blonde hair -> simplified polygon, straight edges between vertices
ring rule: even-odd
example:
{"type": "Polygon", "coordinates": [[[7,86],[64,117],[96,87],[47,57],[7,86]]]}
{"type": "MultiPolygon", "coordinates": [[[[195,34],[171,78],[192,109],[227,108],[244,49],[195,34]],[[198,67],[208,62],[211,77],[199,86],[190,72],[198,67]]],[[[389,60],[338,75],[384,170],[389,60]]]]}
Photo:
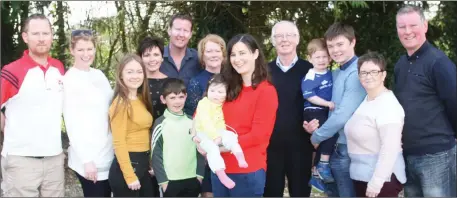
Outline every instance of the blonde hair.
{"type": "Polygon", "coordinates": [[[70,46],[73,50],[75,46],[78,41],[82,40],[87,41],[91,41],[94,45],[95,47],[95,44],[96,40],[94,36],[92,35],[81,33],[80,34],[71,36],[70,46]]]}
{"type": "Polygon", "coordinates": [[[315,38],[317,39],[313,39],[308,43],[307,48],[307,54],[310,56],[314,53],[318,51],[326,51],[328,54],[326,43],[324,38],[315,38]]]}
{"type": "Polygon", "coordinates": [[[207,67],[204,65],[203,56],[203,55],[205,51],[205,47],[208,42],[212,42],[218,44],[221,48],[221,50],[223,55],[223,59],[222,64],[224,64],[227,58],[226,45],[226,44],[223,38],[215,34],[209,34],[199,41],[198,46],[198,56],[200,63],[200,64],[203,68],[207,67]]]}

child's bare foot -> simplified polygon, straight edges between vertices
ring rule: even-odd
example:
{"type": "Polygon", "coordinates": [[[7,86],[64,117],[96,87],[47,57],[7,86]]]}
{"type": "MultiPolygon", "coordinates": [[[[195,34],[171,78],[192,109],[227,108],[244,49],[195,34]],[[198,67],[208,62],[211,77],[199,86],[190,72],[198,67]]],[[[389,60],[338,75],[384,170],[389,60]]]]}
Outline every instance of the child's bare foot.
{"type": "Polygon", "coordinates": [[[223,185],[229,189],[230,189],[234,188],[235,184],[235,182],[229,178],[226,174],[224,170],[219,170],[215,172],[217,173],[216,174],[219,179],[223,185]]]}

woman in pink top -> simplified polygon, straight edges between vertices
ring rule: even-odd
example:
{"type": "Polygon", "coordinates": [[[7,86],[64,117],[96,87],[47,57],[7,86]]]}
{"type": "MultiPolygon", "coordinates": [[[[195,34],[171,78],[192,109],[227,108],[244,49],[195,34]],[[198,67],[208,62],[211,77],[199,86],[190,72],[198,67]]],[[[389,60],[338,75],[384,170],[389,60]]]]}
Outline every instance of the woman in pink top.
{"type": "Polygon", "coordinates": [[[350,168],[350,176],[354,183],[357,197],[397,197],[399,193],[403,188],[403,184],[406,182],[405,165],[402,153],[401,141],[404,118],[404,111],[392,91],[388,90],[384,85],[384,81],[386,76],[386,62],[381,54],[370,52],[360,57],[358,61],[358,69],[360,82],[367,92],[367,96],[346,124],[344,129],[347,139],[348,150],[351,161],[350,168]]]}

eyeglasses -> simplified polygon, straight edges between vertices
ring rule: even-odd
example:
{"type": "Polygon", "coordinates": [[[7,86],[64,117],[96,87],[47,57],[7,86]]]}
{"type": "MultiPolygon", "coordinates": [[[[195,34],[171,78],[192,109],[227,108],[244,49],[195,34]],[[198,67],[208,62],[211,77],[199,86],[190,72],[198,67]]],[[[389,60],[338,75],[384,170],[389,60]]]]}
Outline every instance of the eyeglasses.
{"type": "Polygon", "coordinates": [[[285,38],[289,40],[296,37],[298,35],[294,33],[288,33],[286,34],[276,34],[273,36],[276,40],[283,39],[285,38]]]}
{"type": "Polygon", "coordinates": [[[375,77],[379,75],[379,73],[383,72],[383,70],[373,70],[369,72],[359,72],[359,77],[367,77],[369,73],[371,75],[369,76],[375,77]]]}
{"type": "Polygon", "coordinates": [[[91,30],[80,29],[78,30],[73,30],[71,34],[71,37],[82,35],[86,35],[91,36],[93,35],[93,31],[91,30]]]}

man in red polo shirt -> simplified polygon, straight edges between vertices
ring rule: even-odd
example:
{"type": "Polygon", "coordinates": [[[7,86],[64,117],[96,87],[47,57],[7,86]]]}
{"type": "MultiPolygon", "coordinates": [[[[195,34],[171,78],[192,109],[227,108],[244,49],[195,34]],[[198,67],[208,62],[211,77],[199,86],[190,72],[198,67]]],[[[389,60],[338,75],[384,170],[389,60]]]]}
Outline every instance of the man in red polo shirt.
{"type": "Polygon", "coordinates": [[[4,119],[4,123],[1,127],[4,133],[4,144],[1,154],[2,158],[1,162],[3,181],[2,187],[6,197],[64,197],[64,157],[61,141],[62,87],[62,77],[64,73],[63,63],[50,57],[49,54],[52,43],[53,37],[50,21],[43,14],[34,14],[25,20],[22,27],[22,38],[28,47],[21,58],[3,67],[1,71],[1,108],[5,111],[0,114],[4,119]]]}

